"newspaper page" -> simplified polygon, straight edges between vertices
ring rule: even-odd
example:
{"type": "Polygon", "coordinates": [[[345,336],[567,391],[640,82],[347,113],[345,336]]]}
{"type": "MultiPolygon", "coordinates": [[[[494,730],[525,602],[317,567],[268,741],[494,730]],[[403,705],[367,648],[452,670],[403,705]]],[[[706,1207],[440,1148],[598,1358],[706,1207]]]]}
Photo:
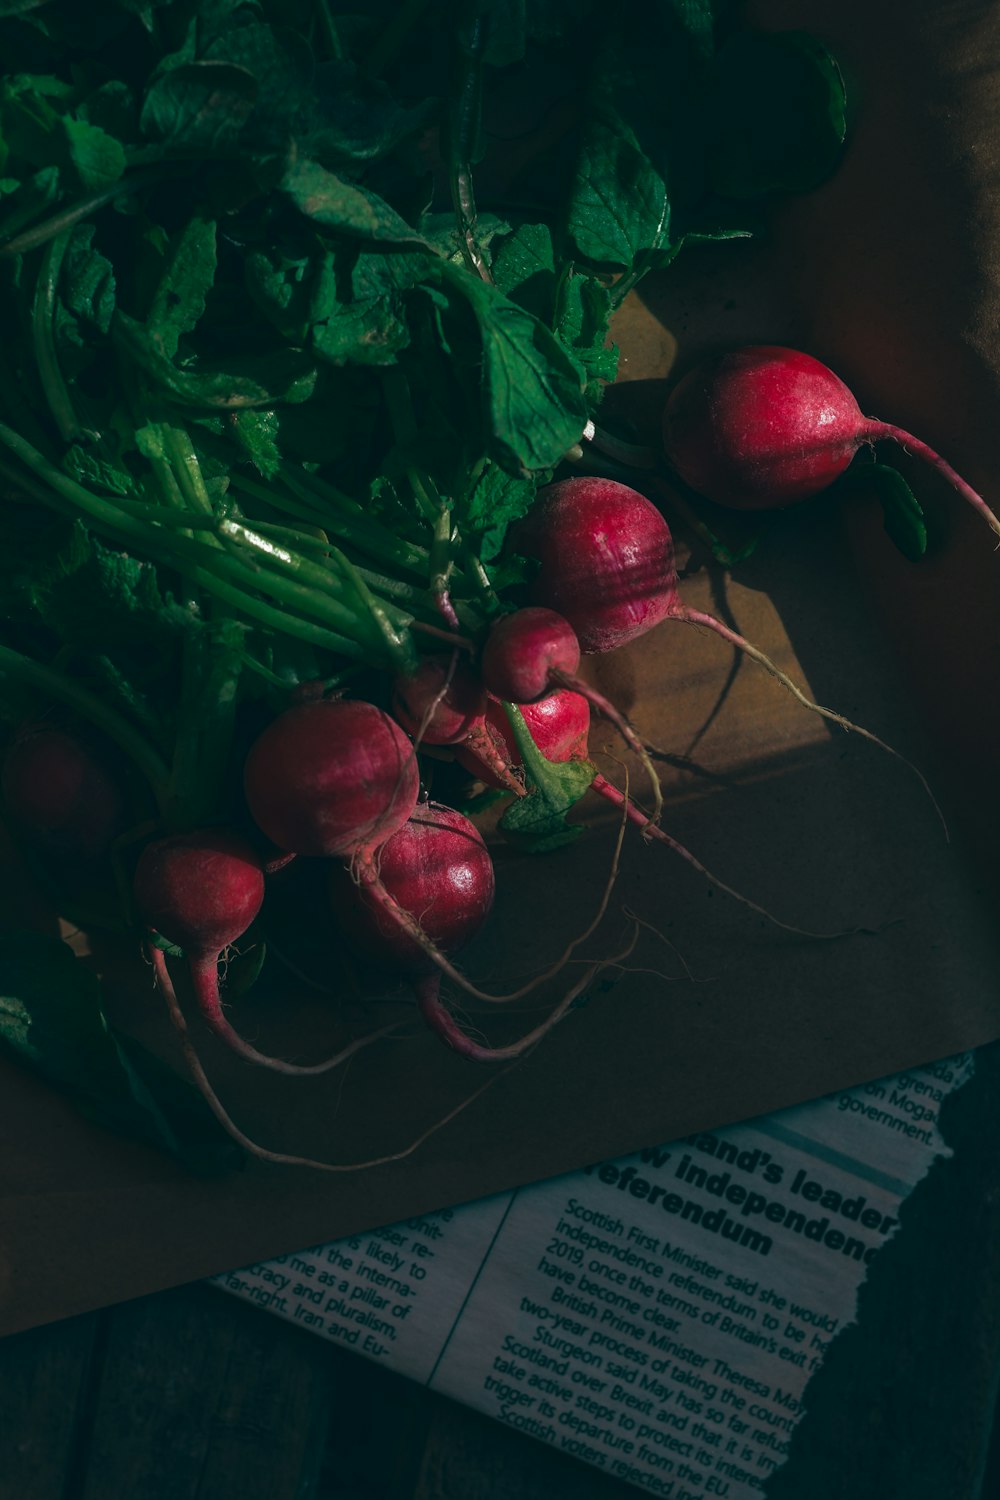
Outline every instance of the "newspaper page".
{"type": "Polygon", "coordinates": [[[450,1208],[215,1277],[216,1284],[557,1448],[665,1500],[750,1499],[785,1458],[807,1383],[836,1333],[852,1320],[858,1286],[897,1226],[899,1206],[944,1148],[935,1123],[942,1100],[971,1074],[973,1054],[964,1054],[750,1122],[692,1136],[458,1208],[450,1208]]]}

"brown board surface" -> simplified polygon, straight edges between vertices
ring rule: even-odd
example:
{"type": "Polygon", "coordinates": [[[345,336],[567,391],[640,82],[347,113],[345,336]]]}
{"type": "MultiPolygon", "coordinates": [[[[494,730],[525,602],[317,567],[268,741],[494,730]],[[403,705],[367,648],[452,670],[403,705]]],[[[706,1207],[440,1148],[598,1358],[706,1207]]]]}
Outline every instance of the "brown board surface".
{"type": "MultiPolygon", "coordinates": [[[[895,562],[862,495],[852,505],[850,527],[823,505],[789,518],[733,577],[701,565],[681,585],[686,602],[724,616],[818,698],[872,730],[927,771],[954,830],[951,845],[913,770],[871,744],[807,713],[769,677],[709,633],[675,622],[592,669],[653,743],[697,762],[694,770],[663,765],[666,827],[719,877],[790,924],[822,932],[867,929],[829,942],[786,933],[717,891],[667,850],[629,839],[606,923],[582,951],[608,954],[620,947],[629,909],[647,923],[637,950],[525,1061],[502,1074],[454,1120],[405,1158],[363,1171],[332,1174],[254,1164],[224,1179],[194,1180],[165,1158],[91,1128],[38,1080],[0,1064],[0,1330],[13,1331],[560,1172],[596,1159],[761,1113],[977,1045],[1000,1035],[990,866],[982,860],[989,771],[978,730],[998,651],[990,570],[1000,567],[985,527],[940,491],[942,547],[921,569],[895,562]],[[926,670],[918,646],[950,606],[926,670]],[[947,690],[954,700],[946,735],[932,707],[947,690]],[[856,536],[871,537],[875,561],[857,562],[856,536]]],[[[888,279],[896,265],[895,221],[887,209],[870,237],[853,236],[850,195],[871,187],[873,143],[860,131],[842,178],[790,210],[769,250],[729,248],[693,260],[684,280],[647,288],[621,331],[636,410],[649,410],[674,358],[691,358],[701,341],[805,337],[850,380],[863,368],[865,401],[881,416],[913,425],[937,407],[943,368],[954,417],[949,455],[986,489],[1000,490],[997,425],[971,419],[992,401],[995,348],[970,350],[967,323],[932,293],[936,267],[885,315],[870,359],[875,296],[864,320],[841,327],[837,298],[820,295],[802,256],[823,253],[825,288],[871,279],[874,243],[888,279]],[[915,358],[911,334],[931,322],[936,363],[915,358]]],[[[203,1043],[209,1071],[238,1121],[266,1144],[345,1164],[399,1151],[481,1086],[485,1075],[443,1050],[400,1005],[371,1012],[400,1022],[399,1035],[361,1054],[342,1075],[306,1081],[252,1075],[203,1043]]],[[[501,852],[497,920],[464,965],[488,989],[507,989],[544,967],[591,920],[606,878],[617,829],[613,812],[590,801],[590,830],[578,844],[537,861],[501,852]]],[[[278,1008],[255,991],[239,1007],[239,1025],[261,1047],[313,1059],[341,1032],[335,1002],[287,981],[278,1008]]],[[[886,129],[923,108],[924,73],[904,55],[911,48],[928,70],[932,13],[970,14],[967,5],[905,7],[925,17],[890,55],[871,46],[871,18],[899,7],[868,5],[869,34],[855,61],[872,96],[888,69],[894,93],[880,116],[886,129]]],[[[116,1019],[169,1057],[177,1056],[147,970],[139,962],[113,974],[116,1019]]],[[[467,1004],[467,1014],[495,1041],[529,1028],[539,1013],[467,1004]]],[[[768,6],[777,23],[841,26],[835,6],[768,6]]],[[[611,733],[602,726],[592,741],[609,776],[621,774],[611,733]]],[[[945,152],[920,164],[942,193],[952,189],[945,152]]],[[[985,298],[996,270],[976,260],[985,298]]],[[[950,434],[928,424],[922,434],[944,447],[950,434]]],[[[993,57],[1000,73],[1000,24],[992,24],[993,57]]],[[[933,130],[946,137],[954,121],[943,115],[933,130]]]]}

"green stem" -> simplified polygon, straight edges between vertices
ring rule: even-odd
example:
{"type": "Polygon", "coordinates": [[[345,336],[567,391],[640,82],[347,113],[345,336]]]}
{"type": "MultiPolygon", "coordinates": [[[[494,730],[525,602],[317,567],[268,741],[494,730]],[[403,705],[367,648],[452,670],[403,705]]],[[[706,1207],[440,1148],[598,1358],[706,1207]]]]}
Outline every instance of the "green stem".
{"type": "Polygon", "coordinates": [[[615,311],[644,276],[656,265],[658,269],[663,269],[672,262],[681,248],[683,238],[670,248],[669,256],[665,259],[660,253],[669,222],[669,201],[665,194],[658,224],[648,248],[639,252],[631,268],[613,286],[610,293],[610,308],[615,311]]]}
{"type": "Polygon", "coordinates": [[[316,10],[319,28],[325,41],[327,50],[331,59],[338,62],[343,60],[345,55],[336,24],[329,7],[328,0],[317,0],[317,6],[316,10]]]}
{"type": "MultiPolygon", "coordinates": [[[[336,596],[328,572],[305,559],[296,558],[285,549],[278,548],[237,523],[220,520],[218,535],[238,545],[239,555],[235,556],[228,550],[214,552],[204,560],[204,566],[220,573],[235,584],[250,583],[279,602],[298,609],[301,614],[323,625],[356,639],[359,645],[373,645],[372,634],[366,627],[370,623],[342,602],[342,596],[336,596]]],[[[178,545],[182,539],[177,537],[173,545],[178,545]]],[[[196,542],[194,546],[206,551],[196,542]]]]}
{"type": "Polygon", "coordinates": [[[450,508],[442,501],[435,525],[430,561],[430,588],[436,600],[439,611],[452,629],[459,630],[459,621],[449,595],[449,584],[454,565],[452,546],[453,526],[450,508]]]}
{"type": "Polygon", "coordinates": [[[150,786],[158,807],[163,808],[170,776],[167,767],[155,749],[120,715],[87,690],[73,681],[8,647],[0,645],[0,675],[8,675],[71,707],[114,741],[142,772],[150,786]]]}
{"type": "MultiPolygon", "coordinates": [[[[140,502],[116,500],[123,508],[164,525],[188,531],[228,532],[235,540],[241,540],[244,529],[251,544],[254,532],[266,539],[331,562],[331,554],[340,553],[320,527],[315,527],[316,534],[310,534],[298,529],[254,518],[250,527],[246,528],[242,516],[207,517],[186,512],[172,512],[140,502]]],[[[402,605],[408,613],[423,613],[431,621],[437,614],[426,602],[426,592],[403,580],[376,571],[348,559],[353,572],[374,592],[402,605]]]]}
{"type": "Polygon", "coordinates": [[[459,44],[462,57],[458,93],[450,111],[448,134],[449,185],[464,260],[469,271],[489,283],[493,279],[480,251],[475,237],[477,214],[472,178],[472,163],[477,157],[482,111],[482,73],[487,21],[481,16],[473,20],[459,44]]]}
{"type": "Polygon", "coordinates": [[[464,537],[459,539],[459,548],[469,575],[475,584],[482,601],[492,614],[501,607],[501,602],[493,587],[482,561],[469,542],[464,537]]]}
{"type": "MultiPolygon", "coordinates": [[[[242,653],[242,664],[245,669],[252,672],[275,689],[287,694],[298,684],[280,676],[249,653],[242,653]]],[[[341,687],[357,676],[358,672],[365,670],[360,665],[356,665],[322,679],[324,692],[329,692],[341,687]]]]}
{"type": "Polygon", "coordinates": [[[286,466],[282,471],[282,476],[292,492],[314,507],[320,502],[327,503],[336,510],[343,519],[331,517],[328,511],[316,509],[313,513],[322,527],[356,546],[378,560],[398,566],[415,573],[422,579],[426,577],[428,552],[425,548],[397,536],[386,527],[368,517],[362,506],[315,475],[305,473],[293,474],[286,466]]]}
{"type": "Polygon", "coordinates": [[[532,736],[519,707],[504,701],[503,706],[522,762],[527,780],[545,794],[549,795],[555,800],[561,796],[560,767],[549,761],[539,748],[532,736]]]}
{"type": "Polygon", "coordinates": [[[38,273],[32,309],[32,339],[39,376],[45,397],[60,435],[65,442],[72,442],[85,435],[78,422],[68,388],[62,376],[55,347],[54,324],[58,286],[63,262],[72,231],[67,229],[54,237],[48,244],[38,273]]]}
{"type": "MultiPolygon", "coordinates": [[[[314,589],[336,601],[338,607],[350,611],[344,600],[344,590],[336,572],[273,542],[242,522],[228,518],[218,520],[218,535],[244,548],[250,548],[263,565],[273,568],[277,573],[306,588],[314,589]]],[[[411,619],[393,606],[387,606],[398,617],[398,625],[405,630],[411,619]]],[[[331,549],[331,555],[339,561],[343,559],[342,577],[348,561],[335,549],[331,549]]],[[[365,614],[353,616],[358,623],[363,623],[365,618],[365,614]]],[[[353,578],[349,578],[350,588],[356,592],[353,578]]],[[[382,626],[377,625],[378,633],[382,634],[382,626]]]]}
{"type": "MultiPolygon", "coordinates": [[[[182,576],[206,589],[238,611],[273,630],[373,665],[371,648],[358,640],[352,628],[350,634],[342,634],[343,623],[329,620],[333,600],[317,600],[315,593],[271,575],[264,575],[239,560],[184,536],[171,537],[113,505],[96,497],[52,465],[15,434],[0,423],[0,440],[45,482],[37,486],[0,462],[0,473],[4,473],[35,499],[64,515],[79,516],[81,510],[96,527],[120,547],[137,549],[151,560],[175,568],[182,576]],[[247,586],[267,592],[290,608],[277,607],[246,593],[247,586]],[[308,620],[292,612],[294,605],[304,605],[308,620]]],[[[352,616],[351,627],[358,622],[352,616]]]]}
{"type": "MultiPolygon", "coordinates": [[[[333,555],[351,584],[362,607],[366,609],[379,630],[385,645],[395,663],[399,673],[408,675],[414,671],[418,663],[418,654],[407,629],[398,629],[391,616],[400,614],[394,607],[376,598],[368,588],[364,580],[345,555],[336,548],[333,555]]],[[[407,627],[412,621],[412,616],[406,616],[407,627]]]]}
{"type": "Polygon", "coordinates": [[[11,256],[29,251],[45,243],[101,209],[123,194],[157,181],[177,170],[176,166],[169,166],[166,171],[159,167],[125,176],[106,189],[61,210],[47,220],[0,243],[0,256],[11,256]]]}
{"type": "Polygon", "coordinates": [[[208,516],[214,515],[214,508],[205,484],[199,459],[186,429],[165,422],[162,427],[165,453],[172,469],[181,495],[192,509],[208,516]]]}

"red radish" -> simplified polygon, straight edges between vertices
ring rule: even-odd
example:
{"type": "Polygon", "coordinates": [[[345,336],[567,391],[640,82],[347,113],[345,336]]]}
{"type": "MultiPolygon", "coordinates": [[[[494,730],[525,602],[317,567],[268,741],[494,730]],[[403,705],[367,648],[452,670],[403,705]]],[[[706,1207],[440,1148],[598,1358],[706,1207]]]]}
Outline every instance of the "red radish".
{"type": "MultiPolygon", "coordinates": [[[[480,1062],[508,1061],[523,1055],[560,1020],[603,964],[594,963],[540,1024],[513,1043],[494,1048],[472,1039],[445,1007],[440,995],[442,954],[456,952],[478,932],[492,908],[495,888],[492,860],[479,831],[461,813],[437,804],[426,804],[380,848],[378,855],[379,881],[357,883],[347,869],[335,872],[330,881],[331,902],[338,919],[354,943],[383,966],[403,975],[412,982],[422,1015],[430,1028],[453,1050],[469,1060],[480,1062]]],[[[624,953],[604,962],[614,962],[631,951],[631,943],[624,953]]]]}
{"type": "Polygon", "coordinates": [[[426,656],[414,673],[395,679],[392,692],[392,710],[397,720],[419,745],[448,746],[466,744],[483,763],[490,765],[503,786],[516,795],[523,795],[525,789],[516,777],[511,776],[504,755],[500,753],[484,723],[487,693],[471,668],[453,652],[426,656]]]}
{"type": "Polygon", "coordinates": [[[94,864],[109,854],[114,841],[127,829],[129,820],[126,799],[106,767],[84,743],[62,731],[38,728],[19,734],[6,754],[2,775],[3,800],[11,821],[46,856],[85,865],[94,864]]]}
{"type": "Polygon", "coordinates": [[[552,609],[537,606],[525,608],[499,618],[492,627],[483,649],[480,666],[482,680],[486,690],[497,698],[521,705],[536,702],[555,687],[572,685],[562,679],[575,676],[580,666],[581,648],[575,632],[567,620],[552,609]]]}
{"type": "Polygon", "coordinates": [[[581,695],[616,726],[625,741],[642,762],[654,793],[653,822],[658,819],[663,804],[658,778],[648,752],[626,719],[609,700],[577,675],[581,657],[580,644],[572,627],[565,618],[552,609],[536,606],[521,609],[495,621],[482,652],[481,673],[485,688],[498,699],[522,706],[535,703],[554,688],[565,688],[581,695]]]}
{"type": "Polygon", "coordinates": [[[460,813],[434,803],[423,806],[378,850],[379,881],[356,883],[348,870],[338,870],[329,881],[333,909],[352,942],[381,965],[410,978],[427,1021],[455,1050],[475,1061],[499,1060],[515,1054],[477,1044],[454,1022],[440,1000],[440,973],[422,938],[441,952],[454,953],[476,935],[492,908],[496,888],[492,860],[478,829],[460,813]]]}
{"type": "Polygon", "coordinates": [[[599,477],[575,476],[541,489],[529,517],[518,525],[512,539],[517,551],[538,561],[540,567],[531,585],[531,602],[555,610],[569,622],[584,653],[611,651],[645,633],[671,614],[675,601],[674,546],[667,523],[644,495],[622,484],[599,477]]]}
{"type": "Polygon", "coordinates": [[[463,741],[482,719],[487,701],[484,688],[471,668],[454,654],[441,653],[424,657],[413,674],[396,678],[392,690],[392,711],[398,721],[413,737],[434,745],[451,745],[463,741]]]}
{"type": "Polygon", "coordinates": [[[912,769],[937,809],[937,804],[923,775],[880,738],[833,710],[817,705],[760,649],[710,614],[686,607],[679,598],[672,537],[664,517],[644,495],[616,481],[594,476],[577,476],[540,490],[534,510],[515,532],[516,548],[541,563],[531,588],[535,601],[559,611],[568,619],[585,651],[604,651],[633,640],[666,619],[707,627],[767,670],[803,707],[871,741],[912,769]]]}
{"type": "MultiPolygon", "coordinates": [[[[211,1030],[247,1061],[290,1075],[309,1075],[330,1070],[356,1050],[359,1043],[316,1065],[297,1065],[259,1052],[234,1030],[224,1014],[219,992],[218,965],[222,954],[244,934],[259,914],[264,895],[264,872],[261,859],[249,843],[226,829],[208,829],[169,837],[147,846],[139,857],[134,878],[134,898],[139,919],[149,932],[184,950],[198,1007],[211,1030]]],[[[163,950],[153,941],[146,946],[159,984],[173,1013],[177,1003],[163,950]]]]}
{"type": "Polygon", "coordinates": [[[711,358],[687,374],[672,391],[663,417],[666,455],[680,477],[698,493],[721,504],[739,509],[780,508],[822,491],[843,473],[863,445],[890,438],[935,466],[999,535],[1000,523],[984,501],[932,448],[898,427],[864,416],[849,388],[826,366],[808,354],[778,346],[750,346],[711,358]]]}
{"type": "MultiPolygon", "coordinates": [[[[590,708],[585,698],[571,690],[561,689],[551,693],[536,703],[524,705],[521,711],[532,737],[543,755],[555,763],[587,758],[590,723],[590,708]]],[[[505,711],[500,703],[493,701],[487,707],[487,721],[502,744],[510,764],[517,767],[521,760],[505,711]]],[[[456,749],[456,758],[465,769],[490,786],[500,788],[502,784],[493,776],[489,767],[485,766],[462,746],[456,749]]]]}
{"type": "Polygon", "coordinates": [[[334,870],[329,887],[333,909],[350,941],[381,965],[414,979],[436,969],[424,946],[415,941],[385,901],[385,894],[418,923],[426,937],[443,951],[455,952],[475,935],[492,909],[495,891],[493,864],[481,834],[468,819],[456,811],[432,802],[419,806],[408,821],[381,846],[377,855],[380,893],[367,882],[358,883],[347,867],[334,870]]]}
{"type": "Polygon", "coordinates": [[[376,707],[363,701],[321,699],[296,705],[277,717],[252,744],[244,769],[244,786],[248,807],[259,828],[277,848],[300,855],[333,857],[369,855],[406,821],[415,807],[419,789],[419,775],[412,745],[391,718],[376,707]]]}

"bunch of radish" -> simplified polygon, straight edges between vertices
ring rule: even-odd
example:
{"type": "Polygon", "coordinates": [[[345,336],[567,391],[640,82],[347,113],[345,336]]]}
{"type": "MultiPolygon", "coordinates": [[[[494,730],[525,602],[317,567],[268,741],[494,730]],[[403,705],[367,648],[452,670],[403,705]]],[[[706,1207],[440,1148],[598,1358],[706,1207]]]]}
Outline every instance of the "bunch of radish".
{"type": "MultiPolygon", "coordinates": [[[[524,804],[554,767],[579,775],[577,796],[589,788],[617,806],[646,837],[663,843],[716,885],[771,919],[770,914],[711,875],[696,857],[659,826],[660,792],[647,749],[625,716],[578,676],[581,654],[612,650],[672,620],[707,627],[758,661],[808,709],[882,743],[832,710],[817,706],[757,648],[711,616],[684,606],[678,591],[671,533],[660,512],[643,494],[613,480],[576,476],[546,487],[513,539],[518,550],[537,563],[527,604],[498,618],[475,653],[459,648],[428,653],[414,671],[392,683],[389,712],[367,701],[325,696],[297,702],[276,717],[252,743],[243,769],[246,804],[256,829],[273,852],[328,863],[329,908],[354,947],[412,984],[422,1018],[448,1046],[474,1061],[504,1061],[524,1054],[561,1017],[583,986],[578,983],[542,1023],[514,1044],[492,1047],[470,1035],[442,999],[441,980],[483,1001],[502,1002],[524,995],[488,995],[456,968],[453,956],[479,931],[494,905],[495,883],[491,856],[479,831],[461,812],[422,799],[418,752],[425,747],[445,748],[477,779],[524,804]],[[651,810],[644,811],[587,759],[592,710],[609,719],[651,780],[651,810]]],[[[252,844],[220,829],[165,839],[146,848],[136,869],[135,898],[158,976],[176,1016],[178,1009],[160,939],[185,951],[193,992],[208,1026],[248,1061],[292,1074],[315,1074],[338,1064],[345,1054],[307,1065],[264,1055],[238,1035],[223,1012],[218,985],[218,959],[257,918],[266,885],[264,857],[252,844]]]]}
{"type": "MultiPolygon", "coordinates": [[[[259,918],[270,874],[292,858],[326,863],[329,911],[353,946],[411,984],[422,1019],[450,1048],[473,1061],[505,1061],[524,1055],[560,1020],[602,967],[623,955],[594,960],[540,1024],[511,1044],[492,1047],[468,1032],[443,997],[442,982],[483,1002],[506,1004],[558,973],[570,949],[534,982],[506,995],[483,992],[456,966],[454,957],[486,923],[496,897],[493,863],[481,833],[461,811],[426,800],[421,787],[421,751],[445,752],[477,779],[512,799],[502,827],[550,799],[555,843],[572,834],[564,815],[588,789],[610,801],[646,840],[662,843],[715,885],[780,926],[786,925],[715,877],[661,826],[662,796],[647,745],[622,713],[579,675],[582,654],[610,652],[663,625],[675,622],[707,628],[766,669],[802,706],[896,754],[875,735],[812,700],[757,647],[713,616],[686,606],[679,595],[672,533],[658,508],[641,492],[608,478],[585,476],[551,482],[510,536],[511,547],[534,566],[519,608],[498,614],[478,640],[436,628],[415,668],[385,685],[382,706],[357,698],[313,692],[296,694],[253,740],[242,767],[247,826],[206,828],[159,837],[144,847],[135,866],[132,900],[147,939],[147,951],[193,1072],[213,1110],[242,1144],[267,1159],[301,1161],[257,1147],[230,1121],[203,1072],[175,991],[166,949],[180,950],[186,960],[190,990],[209,1029],[247,1062],[293,1076],[317,1075],[339,1065],[380,1031],[316,1063],[294,1062],[263,1053],[239,1034],[225,1013],[220,992],[220,963],[259,918]],[[639,762],[649,794],[647,811],[589,761],[588,743],[594,711],[610,723],[639,762]]],[[[821,490],[842,472],[862,444],[891,436],[932,461],[1000,532],[992,511],[937,455],[899,430],[864,418],[838,377],[807,355],[768,346],[721,357],[687,375],[667,405],[664,429],[667,457],[682,479],[712,500],[735,506],[785,505],[821,490]]],[[[12,746],[3,776],[7,796],[40,839],[62,838],[87,857],[120,837],[124,814],[101,767],[66,735],[48,731],[25,734],[12,746]],[[53,782],[58,800],[38,793],[41,781],[53,782]]],[[[612,875],[588,937],[607,909],[612,875]]]]}

